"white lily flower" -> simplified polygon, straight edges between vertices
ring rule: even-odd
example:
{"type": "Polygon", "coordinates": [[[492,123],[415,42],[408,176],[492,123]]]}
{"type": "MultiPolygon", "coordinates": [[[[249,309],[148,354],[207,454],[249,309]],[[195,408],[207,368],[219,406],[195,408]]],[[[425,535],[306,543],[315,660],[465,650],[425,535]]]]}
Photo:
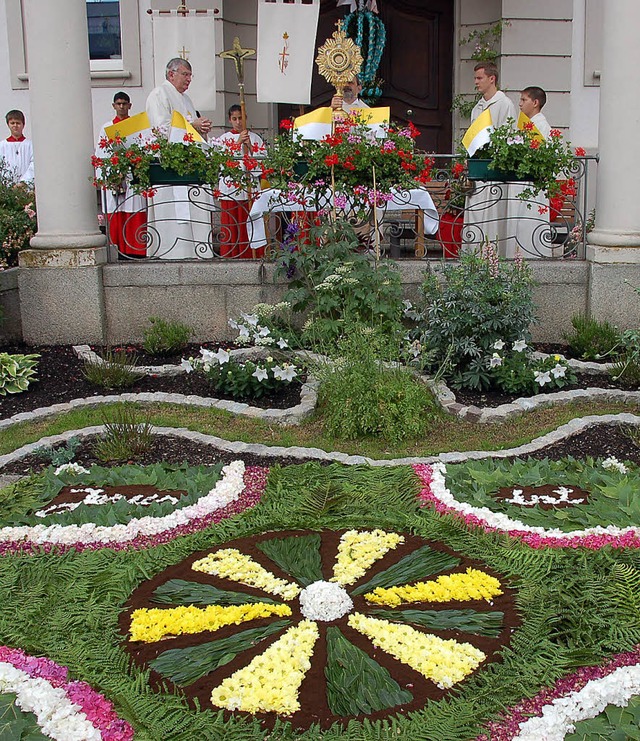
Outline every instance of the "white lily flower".
{"type": "Polygon", "coordinates": [[[253,314],[250,315],[245,313],[241,313],[241,316],[244,321],[249,325],[253,327],[256,327],[258,323],[258,319],[257,315],[253,314]]]}
{"type": "Polygon", "coordinates": [[[285,365],[282,371],[282,380],[291,381],[298,376],[295,366],[291,365],[285,365]]]}
{"type": "Polygon", "coordinates": [[[230,355],[229,352],[223,349],[219,349],[216,353],[211,353],[211,359],[215,359],[221,365],[228,363],[230,359],[230,355]]]}
{"type": "Polygon", "coordinates": [[[270,329],[267,327],[261,327],[257,333],[259,337],[265,337],[269,335],[270,335],[270,329]]]}
{"type": "Polygon", "coordinates": [[[565,377],[566,373],[566,367],[558,363],[552,370],[551,368],[551,373],[555,379],[565,377]]]}
{"type": "Polygon", "coordinates": [[[238,330],[239,332],[239,338],[249,338],[250,334],[248,327],[244,326],[239,326],[238,330]]]}
{"type": "Polygon", "coordinates": [[[499,351],[503,349],[506,343],[502,340],[497,340],[493,345],[493,349],[499,351]]]}
{"type": "Polygon", "coordinates": [[[283,370],[279,365],[277,365],[272,368],[273,375],[276,380],[283,380],[282,378],[282,374],[283,370]]]}
{"type": "Polygon", "coordinates": [[[256,378],[258,381],[262,381],[267,379],[268,377],[267,369],[259,367],[252,373],[252,376],[256,378]]]}
{"type": "Polygon", "coordinates": [[[541,371],[534,371],[534,376],[535,380],[541,387],[548,383],[551,383],[550,371],[543,372],[541,371]]]}
{"type": "Polygon", "coordinates": [[[213,351],[209,350],[205,348],[201,348],[200,350],[200,354],[202,357],[203,361],[208,361],[210,362],[213,358],[214,354],[213,351]]]}
{"type": "Polygon", "coordinates": [[[233,320],[235,319],[230,318],[228,321],[228,325],[232,328],[237,330],[238,328],[239,330],[240,326],[237,321],[233,320]]]}
{"type": "Polygon", "coordinates": [[[289,347],[288,343],[285,339],[281,337],[277,342],[276,344],[277,344],[279,348],[284,349],[289,347]]]}
{"type": "Polygon", "coordinates": [[[513,348],[512,348],[514,352],[520,352],[524,351],[527,347],[526,341],[522,340],[518,340],[513,344],[513,348]]]}
{"type": "Polygon", "coordinates": [[[490,358],[489,363],[489,368],[493,368],[501,366],[503,361],[501,357],[498,353],[494,353],[492,357],[490,358]]]}
{"type": "Polygon", "coordinates": [[[183,370],[187,373],[189,373],[193,371],[193,366],[190,361],[190,360],[183,358],[181,359],[180,368],[183,370]]]}

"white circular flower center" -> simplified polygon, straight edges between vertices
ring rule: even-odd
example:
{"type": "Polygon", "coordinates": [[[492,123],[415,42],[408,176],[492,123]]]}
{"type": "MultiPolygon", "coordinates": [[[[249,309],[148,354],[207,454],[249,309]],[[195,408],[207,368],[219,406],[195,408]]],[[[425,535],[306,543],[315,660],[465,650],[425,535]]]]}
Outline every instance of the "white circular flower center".
{"type": "Polygon", "coordinates": [[[302,591],[299,595],[301,611],[306,619],[318,621],[331,621],[336,620],[353,610],[353,602],[344,588],[334,582],[318,581],[311,584],[302,591]]]}

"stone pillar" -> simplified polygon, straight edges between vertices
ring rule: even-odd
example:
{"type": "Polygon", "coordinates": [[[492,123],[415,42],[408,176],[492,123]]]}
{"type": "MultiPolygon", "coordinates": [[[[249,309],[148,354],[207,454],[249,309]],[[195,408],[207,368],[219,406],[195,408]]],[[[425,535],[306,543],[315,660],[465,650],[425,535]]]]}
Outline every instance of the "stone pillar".
{"type": "Polygon", "coordinates": [[[57,0],[53,2],[24,0],[24,14],[30,94],[31,126],[34,147],[36,202],[38,217],[38,231],[31,241],[31,249],[20,254],[20,289],[24,339],[31,344],[102,340],[104,320],[102,276],[101,266],[106,260],[105,238],[98,229],[95,191],[89,182],[92,172],[90,161],[94,148],[92,125],[91,94],[86,6],[84,0],[57,0]]]}
{"type": "Polygon", "coordinates": [[[640,194],[640,148],[636,145],[640,122],[640,101],[631,91],[629,79],[630,71],[640,69],[640,49],[633,30],[640,15],[637,0],[607,0],[603,5],[603,57],[600,92],[599,137],[599,162],[597,174],[596,203],[596,226],[588,237],[587,258],[591,263],[589,289],[589,310],[596,318],[608,320],[622,329],[637,327],[640,314],[640,298],[632,288],[640,284],[640,210],[637,205],[640,194]]]}

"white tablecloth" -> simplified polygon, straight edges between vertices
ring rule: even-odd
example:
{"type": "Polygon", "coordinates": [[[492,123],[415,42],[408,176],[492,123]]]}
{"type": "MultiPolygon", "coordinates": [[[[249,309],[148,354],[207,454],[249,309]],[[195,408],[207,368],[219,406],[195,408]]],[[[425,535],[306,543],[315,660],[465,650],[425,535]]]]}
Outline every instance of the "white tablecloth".
{"type": "MultiPolygon", "coordinates": [[[[311,191],[305,193],[304,200],[308,202],[304,205],[299,202],[287,199],[284,191],[278,189],[270,188],[262,191],[254,202],[250,212],[248,227],[252,249],[257,249],[265,245],[267,241],[263,216],[268,212],[284,212],[317,211],[315,193],[311,191]]],[[[423,210],[424,234],[435,234],[439,226],[439,216],[431,197],[427,189],[417,188],[409,191],[392,191],[393,199],[387,203],[385,209],[379,209],[380,217],[388,211],[423,210]]],[[[326,191],[319,201],[324,204],[331,204],[331,191],[326,191]]]]}

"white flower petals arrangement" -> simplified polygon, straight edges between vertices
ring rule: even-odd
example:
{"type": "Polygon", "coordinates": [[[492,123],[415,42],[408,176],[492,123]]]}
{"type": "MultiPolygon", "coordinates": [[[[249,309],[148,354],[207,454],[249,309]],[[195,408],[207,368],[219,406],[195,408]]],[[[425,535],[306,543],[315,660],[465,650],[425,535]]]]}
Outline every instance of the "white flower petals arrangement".
{"type": "Polygon", "coordinates": [[[316,581],[305,588],[300,594],[299,599],[302,613],[306,619],[327,622],[334,621],[348,613],[353,609],[353,603],[347,592],[337,584],[324,581],[316,581]]]}
{"type": "Polygon", "coordinates": [[[54,687],[45,679],[33,677],[9,664],[2,662],[0,666],[0,692],[16,694],[16,703],[23,711],[35,713],[40,730],[55,741],[101,741],[102,735],[98,729],[94,727],[80,710],[67,696],[63,689],[54,687]]]}
{"type": "Polygon", "coordinates": [[[542,715],[528,720],[520,725],[520,732],[512,738],[516,741],[561,741],[575,729],[575,723],[579,721],[594,718],[610,704],[624,707],[634,695],[640,694],[640,665],[617,668],[613,673],[601,678],[592,680],[582,689],[558,698],[542,708],[542,715]]]}
{"type": "Polygon", "coordinates": [[[532,494],[528,499],[524,497],[522,489],[514,488],[512,493],[512,497],[504,500],[504,502],[523,506],[528,506],[532,507],[539,504],[557,505],[563,503],[578,504],[584,502],[583,498],[570,499],[569,496],[574,490],[563,486],[560,486],[552,491],[559,496],[555,497],[546,495],[540,495],[532,494]]]}
{"type": "Polygon", "coordinates": [[[520,538],[534,548],[551,547],[585,547],[595,550],[610,544],[619,547],[640,547],[640,527],[634,526],[623,528],[611,525],[605,527],[599,526],[566,532],[556,528],[546,528],[538,526],[531,526],[485,507],[475,507],[467,503],[457,501],[445,484],[446,466],[440,462],[430,465],[415,463],[413,467],[424,487],[419,495],[419,501],[424,505],[433,505],[438,512],[460,515],[469,525],[479,526],[491,531],[499,530],[520,538]]]}
{"type": "Polygon", "coordinates": [[[100,526],[90,523],[79,525],[44,525],[5,527],[0,529],[0,543],[23,543],[64,545],[97,544],[103,546],[130,542],[141,536],[155,536],[185,526],[218,510],[237,500],[244,490],[245,464],[241,461],[235,461],[222,468],[221,476],[212,490],[193,504],[161,517],[143,517],[130,520],[126,525],[100,526]]]}

